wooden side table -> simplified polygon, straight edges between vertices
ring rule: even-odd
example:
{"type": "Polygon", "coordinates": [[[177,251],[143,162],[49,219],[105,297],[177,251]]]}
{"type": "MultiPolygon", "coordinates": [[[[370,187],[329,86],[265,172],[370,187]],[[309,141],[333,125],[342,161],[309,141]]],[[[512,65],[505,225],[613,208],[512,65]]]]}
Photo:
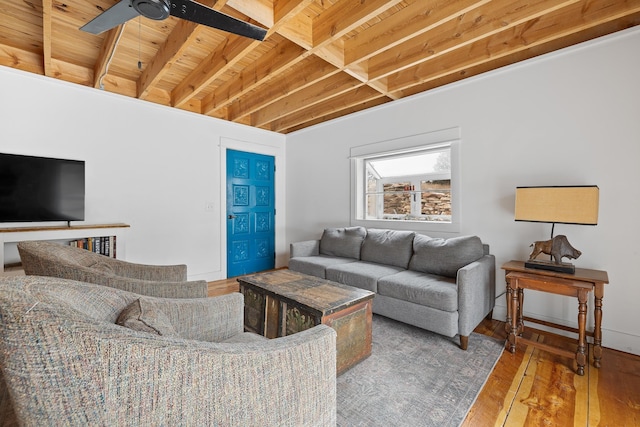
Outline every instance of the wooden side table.
{"type": "Polygon", "coordinates": [[[601,365],[602,348],[601,343],[602,302],[604,290],[604,284],[608,283],[608,276],[606,271],[576,268],[575,274],[567,274],[550,271],[525,268],[523,261],[510,261],[501,266],[505,273],[507,292],[507,317],[505,326],[508,337],[504,346],[514,354],[516,350],[516,343],[521,342],[563,356],[577,360],[577,373],[584,376],[584,367],[587,361],[586,336],[592,336],[594,341],[594,366],[598,369],[601,365]],[[578,301],[578,329],[554,323],[523,316],[524,289],[529,289],[561,295],[577,297],[578,301]],[[555,328],[578,333],[578,346],[575,354],[565,350],[542,343],[523,338],[524,320],[555,328]],[[593,332],[586,332],[587,297],[590,291],[594,291],[594,317],[595,323],[593,332]]]}

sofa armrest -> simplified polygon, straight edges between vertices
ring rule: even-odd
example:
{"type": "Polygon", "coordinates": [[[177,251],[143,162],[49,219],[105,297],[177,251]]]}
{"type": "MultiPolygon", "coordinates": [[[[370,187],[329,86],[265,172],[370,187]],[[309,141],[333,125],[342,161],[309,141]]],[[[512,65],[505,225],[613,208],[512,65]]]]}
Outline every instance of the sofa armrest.
{"type": "Polygon", "coordinates": [[[308,241],[304,241],[292,243],[290,245],[290,258],[301,257],[315,256],[319,255],[320,240],[310,240],[308,241]]]}
{"type": "Polygon", "coordinates": [[[459,330],[459,335],[468,336],[482,320],[493,308],[495,304],[495,255],[485,255],[481,258],[458,270],[457,277],[458,292],[459,330]]]}
{"type": "Polygon", "coordinates": [[[212,342],[220,342],[244,331],[244,295],[238,292],[210,298],[182,299],[154,298],[154,303],[160,311],[166,314],[175,330],[181,338],[212,342]]]}

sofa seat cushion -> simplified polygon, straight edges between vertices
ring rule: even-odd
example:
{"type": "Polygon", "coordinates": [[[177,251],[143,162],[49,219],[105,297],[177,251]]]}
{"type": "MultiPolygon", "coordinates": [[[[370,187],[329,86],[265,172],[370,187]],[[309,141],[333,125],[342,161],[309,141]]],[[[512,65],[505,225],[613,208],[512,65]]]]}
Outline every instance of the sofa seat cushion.
{"type": "Polygon", "coordinates": [[[356,259],[321,255],[315,256],[290,258],[288,268],[291,270],[310,275],[321,278],[326,278],[325,269],[331,266],[356,262],[356,259]]]}
{"type": "Polygon", "coordinates": [[[404,270],[398,267],[393,266],[362,261],[331,266],[326,269],[326,279],[351,286],[374,292],[377,292],[377,284],[379,278],[397,273],[404,270]]]}
{"type": "Polygon", "coordinates": [[[326,228],[321,237],[319,247],[319,253],[322,255],[359,259],[361,247],[363,241],[367,233],[366,228],[357,226],[355,227],[333,228],[326,228]]]}
{"type": "Polygon", "coordinates": [[[432,238],[422,235],[416,235],[413,241],[413,252],[409,265],[409,269],[421,272],[455,278],[459,269],[482,257],[484,253],[483,245],[479,237],[475,236],[461,236],[448,239],[432,238]]]}
{"type": "Polygon", "coordinates": [[[363,242],[360,257],[361,261],[365,261],[399,267],[403,269],[407,268],[413,252],[413,241],[415,232],[380,229],[368,229],[366,237],[363,242]]]}
{"type": "Polygon", "coordinates": [[[457,285],[455,279],[408,270],[391,275],[383,277],[378,280],[378,293],[384,296],[410,302],[448,312],[454,312],[458,310],[458,298],[457,285]]]}

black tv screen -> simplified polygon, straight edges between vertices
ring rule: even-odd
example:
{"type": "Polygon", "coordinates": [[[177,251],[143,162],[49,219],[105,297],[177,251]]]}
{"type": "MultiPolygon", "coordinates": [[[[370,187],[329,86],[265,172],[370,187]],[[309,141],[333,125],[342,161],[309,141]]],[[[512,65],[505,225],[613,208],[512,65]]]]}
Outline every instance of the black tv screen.
{"type": "Polygon", "coordinates": [[[0,222],[80,221],[84,220],[85,200],[85,161],[48,158],[0,153],[0,222]]]}

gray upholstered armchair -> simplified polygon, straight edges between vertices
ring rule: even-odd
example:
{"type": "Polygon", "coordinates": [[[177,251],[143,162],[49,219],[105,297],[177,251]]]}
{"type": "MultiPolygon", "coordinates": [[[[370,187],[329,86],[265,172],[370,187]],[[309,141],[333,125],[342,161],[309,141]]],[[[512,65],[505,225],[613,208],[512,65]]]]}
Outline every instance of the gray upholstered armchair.
{"type": "Polygon", "coordinates": [[[113,287],[142,295],[171,298],[203,298],[208,296],[208,286],[205,280],[193,281],[187,281],[187,265],[172,265],[168,266],[137,264],[111,258],[79,248],[59,244],[45,241],[24,241],[17,244],[24,270],[27,275],[33,275],[57,277],[113,287]]]}
{"type": "Polygon", "coordinates": [[[49,277],[21,276],[0,279],[0,418],[6,425],[16,421],[21,425],[138,425],[319,426],[336,425],[336,333],[331,327],[321,325],[297,334],[270,340],[257,335],[243,332],[243,295],[236,293],[214,298],[176,299],[145,297],[113,288],[49,277]],[[150,331],[138,330],[134,322],[144,319],[150,331]]]}

